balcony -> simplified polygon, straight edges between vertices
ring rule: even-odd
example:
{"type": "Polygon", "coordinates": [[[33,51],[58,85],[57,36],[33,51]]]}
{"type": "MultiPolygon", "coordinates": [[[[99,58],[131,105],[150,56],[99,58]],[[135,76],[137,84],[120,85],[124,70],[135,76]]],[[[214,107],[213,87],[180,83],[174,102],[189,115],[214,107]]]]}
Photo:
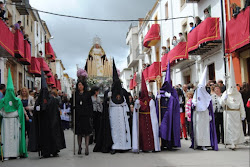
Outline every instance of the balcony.
{"type": "Polygon", "coordinates": [[[140,60],[138,60],[132,57],[134,56],[131,54],[129,54],[127,58],[127,64],[128,68],[131,68],[136,65],[139,61],[140,60]]]}
{"type": "Polygon", "coordinates": [[[21,15],[29,15],[29,11],[28,13],[29,8],[31,8],[30,3],[29,5],[29,0],[13,0],[11,1],[16,3],[16,8],[20,14],[21,15]]]}
{"type": "Polygon", "coordinates": [[[10,30],[9,32],[9,29],[1,19],[0,22],[0,57],[13,57],[14,55],[14,36],[10,30]]]}
{"type": "Polygon", "coordinates": [[[202,22],[188,34],[188,54],[191,55],[204,55],[208,53],[210,51],[216,49],[214,48],[219,48],[219,46],[221,46],[220,27],[220,25],[219,18],[208,18],[202,22]]]}
{"type": "Polygon", "coordinates": [[[127,65],[131,64],[130,63],[130,55],[128,55],[127,60],[127,65]]]}

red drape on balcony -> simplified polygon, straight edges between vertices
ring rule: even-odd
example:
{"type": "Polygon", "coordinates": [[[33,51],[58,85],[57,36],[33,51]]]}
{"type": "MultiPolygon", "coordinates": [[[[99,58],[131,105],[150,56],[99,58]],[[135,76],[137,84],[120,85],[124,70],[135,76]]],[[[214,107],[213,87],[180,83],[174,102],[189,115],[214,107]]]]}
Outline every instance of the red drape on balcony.
{"type": "Polygon", "coordinates": [[[49,79],[52,75],[51,70],[50,72],[49,71],[46,75],[49,79]]]}
{"type": "Polygon", "coordinates": [[[156,43],[161,39],[160,36],[160,25],[158,24],[153,24],[148,32],[145,37],[143,42],[143,46],[148,47],[146,48],[150,48],[150,46],[155,46],[156,43]]]}
{"type": "Polygon", "coordinates": [[[55,59],[55,56],[54,51],[50,43],[51,42],[47,42],[45,45],[45,55],[50,59],[55,59]]]}
{"type": "Polygon", "coordinates": [[[25,41],[24,39],[24,46],[25,50],[24,54],[24,58],[20,58],[19,60],[22,64],[26,65],[30,65],[31,61],[31,46],[26,39],[25,41]]]}
{"type": "Polygon", "coordinates": [[[200,44],[204,43],[205,42],[216,40],[220,40],[220,31],[219,18],[214,18],[211,17],[207,18],[196,27],[189,33],[188,34],[188,52],[192,51],[198,48],[200,44]]]}
{"type": "Polygon", "coordinates": [[[136,73],[134,73],[133,80],[133,87],[134,89],[137,85],[136,78],[136,73]]]}
{"type": "Polygon", "coordinates": [[[12,34],[12,33],[2,20],[0,20],[0,57],[12,57],[10,56],[14,57],[14,34],[12,34]]]}
{"type": "Polygon", "coordinates": [[[133,79],[130,80],[129,89],[132,90],[134,89],[133,84],[133,79]]]}
{"type": "Polygon", "coordinates": [[[168,62],[172,63],[174,60],[183,58],[184,59],[188,59],[187,42],[181,42],[171,50],[161,58],[161,61],[162,71],[165,71],[167,67],[168,62]]]}
{"type": "Polygon", "coordinates": [[[15,57],[18,58],[24,58],[24,51],[25,53],[24,44],[24,37],[21,32],[20,30],[16,30],[16,31],[14,35],[14,49],[15,57]]]}
{"type": "Polygon", "coordinates": [[[61,90],[61,84],[60,80],[56,80],[56,88],[59,90],[61,90]]]}
{"type": "Polygon", "coordinates": [[[56,84],[54,76],[53,75],[49,78],[46,78],[47,83],[49,86],[56,87],[56,84]]]}
{"type": "Polygon", "coordinates": [[[41,69],[46,73],[49,73],[51,71],[48,65],[43,58],[37,58],[40,62],[41,69]]]}
{"type": "Polygon", "coordinates": [[[226,53],[230,53],[250,43],[250,23],[249,25],[250,19],[250,7],[248,7],[244,10],[246,11],[241,11],[237,16],[236,18],[232,18],[231,20],[226,23],[226,40],[225,44],[226,48],[226,53]]]}
{"type": "Polygon", "coordinates": [[[31,63],[29,67],[28,65],[28,69],[29,73],[33,74],[37,77],[40,77],[41,76],[41,72],[40,61],[35,57],[31,57],[31,63]]]}
{"type": "Polygon", "coordinates": [[[155,80],[157,76],[161,76],[161,62],[154,62],[153,64],[148,67],[148,80],[155,80]]]}
{"type": "Polygon", "coordinates": [[[142,71],[145,81],[149,80],[148,79],[148,68],[147,68],[143,70],[143,73],[142,71]]]}

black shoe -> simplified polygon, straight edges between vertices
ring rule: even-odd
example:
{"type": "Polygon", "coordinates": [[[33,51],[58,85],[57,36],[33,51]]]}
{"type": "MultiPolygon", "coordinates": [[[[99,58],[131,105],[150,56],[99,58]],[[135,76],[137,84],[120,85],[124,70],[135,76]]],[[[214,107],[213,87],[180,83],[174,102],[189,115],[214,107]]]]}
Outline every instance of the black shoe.
{"type": "Polygon", "coordinates": [[[53,157],[59,157],[59,155],[60,154],[57,153],[53,154],[53,157]]]}
{"type": "Polygon", "coordinates": [[[116,151],[115,150],[111,150],[110,152],[112,155],[116,153],[116,151]]]}
{"type": "Polygon", "coordinates": [[[89,151],[87,147],[85,150],[85,155],[88,156],[89,155],[89,151]]]}
{"type": "Polygon", "coordinates": [[[81,147],[78,151],[78,155],[81,155],[82,148],[81,147]]]}
{"type": "Polygon", "coordinates": [[[181,136],[180,140],[184,139],[182,138],[181,136]]]}
{"type": "Polygon", "coordinates": [[[188,138],[185,138],[185,140],[188,140],[188,138]]]}

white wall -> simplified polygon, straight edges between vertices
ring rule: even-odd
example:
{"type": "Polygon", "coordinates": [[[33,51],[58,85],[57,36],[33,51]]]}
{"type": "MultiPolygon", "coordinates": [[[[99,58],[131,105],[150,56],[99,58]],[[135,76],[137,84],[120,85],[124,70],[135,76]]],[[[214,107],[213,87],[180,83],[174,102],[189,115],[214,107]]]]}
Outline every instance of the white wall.
{"type": "Polygon", "coordinates": [[[1,78],[1,83],[0,84],[5,84],[4,76],[5,72],[4,69],[5,71],[5,58],[1,58],[0,56],[0,68],[1,72],[1,76],[0,80],[1,78]]]}

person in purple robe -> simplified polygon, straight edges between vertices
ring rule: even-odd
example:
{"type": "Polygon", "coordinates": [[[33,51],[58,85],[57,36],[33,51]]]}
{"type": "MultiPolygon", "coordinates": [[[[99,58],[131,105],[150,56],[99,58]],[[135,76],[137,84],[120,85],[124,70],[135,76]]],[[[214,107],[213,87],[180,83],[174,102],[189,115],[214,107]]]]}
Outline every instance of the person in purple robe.
{"type": "Polygon", "coordinates": [[[193,99],[192,100],[191,121],[191,125],[192,129],[191,134],[192,143],[191,148],[200,148],[205,151],[207,150],[207,147],[212,147],[213,150],[217,151],[218,149],[218,144],[215,125],[215,121],[212,102],[211,97],[205,88],[206,84],[207,71],[207,67],[206,66],[203,72],[203,73],[196,90],[195,90],[193,99]]]}
{"type": "Polygon", "coordinates": [[[165,81],[161,89],[160,90],[160,94],[157,95],[156,109],[158,117],[158,119],[161,119],[159,134],[161,138],[162,144],[161,146],[163,150],[164,149],[166,148],[170,150],[174,147],[181,147],[180,138],[180,113],[179,115],[180,108],[178,95],[176,91],[172,86],[170,75],[170,63],[168,63],[168,68],[167,66],[165,81]],[[159,118],[159,110],[161,113],[161,118],[159,118]],[[159,107],[159,101],[160,99],[160,104],[161,106],[159,107]]]}

